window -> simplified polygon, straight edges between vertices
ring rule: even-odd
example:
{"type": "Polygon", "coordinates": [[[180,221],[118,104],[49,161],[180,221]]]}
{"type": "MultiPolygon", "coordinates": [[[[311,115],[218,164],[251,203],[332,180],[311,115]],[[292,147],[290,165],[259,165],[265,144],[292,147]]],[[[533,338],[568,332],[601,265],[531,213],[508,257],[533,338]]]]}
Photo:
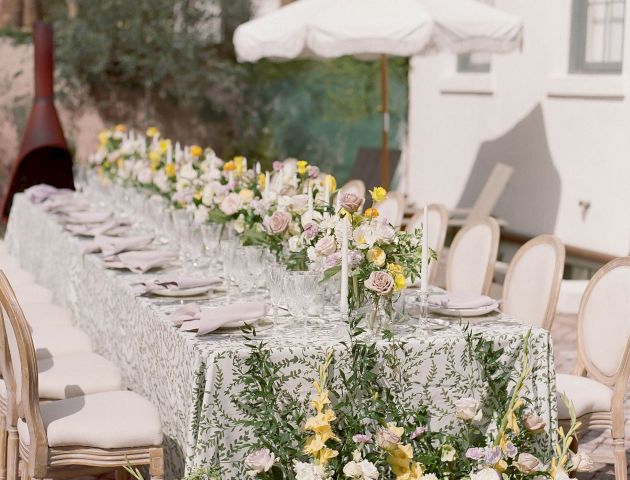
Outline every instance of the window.
{"type": "Polygon", "coordinates": [[[464,73],[486,73],[490,72],[491,64],[491,56],[489,53],[481,52],[474,52],[476,53],[460,54],[457,58],[457,72],[464,73]]]}
{"type": "Polygon", "coordinates": [[[621,73],[622,69],[623,43],[624,39],[625,0],[573,0],[570,69],[571,73],[621,73]]]}

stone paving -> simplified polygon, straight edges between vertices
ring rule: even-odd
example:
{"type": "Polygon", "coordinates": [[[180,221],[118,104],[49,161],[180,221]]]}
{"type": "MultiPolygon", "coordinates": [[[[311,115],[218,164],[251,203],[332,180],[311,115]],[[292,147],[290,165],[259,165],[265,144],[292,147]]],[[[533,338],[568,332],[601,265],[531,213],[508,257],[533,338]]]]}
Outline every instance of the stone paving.
{"type": "MultiPolygon", "coordinates": [[[[596,463],[594,472],[576,474],[577,478],[585,480],[611,480],[615,478],[613,464],[598,463],[598,459],[612,457],[612,439],[608,430],[602,431],[593,430],[585,433],[580,439],[580,450],[590,454],[596,463]]],[[[561,373],[570,373],[574,365],[576,354],[576,316],[558,315],[555,320],[552,329],[552,336],[554,343],[556,370],[561,373]]],[[[630,417],[630,396],[626,392],[625,407],[626,420],[630,417]]],[[[626,422],[626,441],[630,436],[630,422],[626,422]]],[[[630,465],[630,455],[627,461],[630,465]]]]}

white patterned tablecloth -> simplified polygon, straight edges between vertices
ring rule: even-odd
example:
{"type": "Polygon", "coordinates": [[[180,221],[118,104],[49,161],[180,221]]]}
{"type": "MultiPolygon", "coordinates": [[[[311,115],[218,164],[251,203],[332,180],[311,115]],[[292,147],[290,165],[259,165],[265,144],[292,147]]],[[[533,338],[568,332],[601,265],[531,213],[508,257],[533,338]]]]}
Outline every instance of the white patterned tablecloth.
{"type": "MultiPolygon", "coordinates": [[[[227,478],[241,478],[240,466],[243,453],[239,446],[253,434],[238,424],[240,414],[236,402],[243,387],[239,380],[239,372],[248,353],[244,339],[239,335],[211,335],[200,337],[178,330],[168,320],[162,303],[136,296],[130,284],[138,280],[138,275],[105,269],[97,255],[82,253],[86,242],[67,233],[53,215],[30,203],[24,195],[16,195],[5,240],[11,253],[19,257],[22,267],[34,273],[39,283],[53,290],[57,302],[70,308],[75,313],[77,325],[91,335],[96,351],[121,367],[127,387],[146,397],[158,407],[164,428],[168,478],[178,478],[186,469],[208,462],[220,462],[227,478]]],[[[406,361],[402,368],[408,387],[403,396],[428,406],[433,426],[456,430],[458,425],[452,414],[455,400],[464,396],[482,396],[488,388],[466,354],[465,332],[458,326],[429,335],[405,337],[406,361]]],[[[272,353],[272,360],[280,364],[287,391],[304,398],[309,397],[314,376],[328,349],[334,348],[342,369],[346,336],[343,328],[330,324],[322,323],[313,326],[306,332],[303,327],[289,324],[273,329],[271,334],[261,334],[272,353]]],[[[550,434],[556,424],[556,395],[552,345],[548,332],[535,328],[531,335],[532,374],[525,388],[534,410],[546,420],[550,434]]],[[[515,372],[528,326],[507,322],[503,325],[470,327],[504,350],[501,361],[515,372]]],[[[553,435],[549,435],[539,448],[548,450],[553,435]]]]}

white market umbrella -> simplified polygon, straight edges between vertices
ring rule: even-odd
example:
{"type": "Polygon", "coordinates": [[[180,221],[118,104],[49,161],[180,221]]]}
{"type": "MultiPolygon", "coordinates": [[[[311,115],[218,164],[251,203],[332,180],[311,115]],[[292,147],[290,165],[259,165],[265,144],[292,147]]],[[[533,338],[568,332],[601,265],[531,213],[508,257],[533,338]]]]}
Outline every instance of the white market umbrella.
{"type": "Polygon", "coordinates": [[[299,0],[271,13],[240,25],[234,33],[234,44],[239,61],[254,62],[264,58],[280,61],[301,58],[334,58],[349,55],[365,59],[380,57],[383,123],[381,165],[381,179],[384,186],[388,185],[388,163],[387,150],[389,123],[387,100],[387,56],[408,57],[446,51],[458,54],[472,52],[506,53],[520,47],[522,43],[523,25],[519,18],[474,0],[299,0]]]}

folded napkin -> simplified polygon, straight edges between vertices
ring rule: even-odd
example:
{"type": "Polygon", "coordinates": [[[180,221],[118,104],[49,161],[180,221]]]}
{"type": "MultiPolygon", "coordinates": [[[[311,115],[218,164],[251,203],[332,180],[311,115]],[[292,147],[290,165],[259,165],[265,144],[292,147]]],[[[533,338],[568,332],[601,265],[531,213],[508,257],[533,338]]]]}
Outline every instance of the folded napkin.
{"type": "Polygon", "coordinates": [[[196,320],[198,321],[201,317],[201,309],[199,305],[195,303],[191,303],[182,306],[176,310],[172,312],[169,316],[169,320],[176,326],[180,326],[185,322],[196,320]]]}
{"type": "Polygon", "coordinates": [[[139,294],[145,294],[158,292],[167,290],[170,291],[178,291],[204,287],[209,287],[212,285],[223,283],[219,277],[209,277],[205,278],[187,277],[163,276],[150,281],[137,283],[140,287],[139,294]]]}
{"type": "Polygon", "coordinates": [[[42,203],[43,210],[50,213],[59,213],[63,214],[72,212],[87,211],[90,207],[90,203],[83,199],[78,199],[71,195],[65,195],[63,196],[58,196],[52,197],[42,203]]]}
{"type": "Polygon", "coordinates": [[[133,251],[123,252],[105,259],[104,264],[106,268],[122,269],[126,268],[137,273],[143,273],[155,268],[166,266],[178,258],[178,254],[174,252],[151,250],[146,250],[142,251],[133,251]]]}
{"type": "Polygon", "coordinates": [[[141,236],[117,237],[101,235],[97,235],[92,242],[89,243],[84,250],[84,252],[89,253],[100,252],[107,256],[111,256],[126,251],[133,250],[140,250],[148,246],[153,240],[153,236],[145,235],[141,236]]]}
{"type": "Polygon", "coordinates": [[[64,228],[75,235],[94,237],[98,235],[102,235],[106,234],[110,236],[116,235],[120,235],[128,231],[131,226],[130,222],[123,220],[110,220],[99,224],[87,224],[69,223],[65,224],[64,228]]]}
{"type": "Polygon", "coordinates": [[[36,203],[42,203],[47,199],[54,196],[63,195],[70,195],[74,193],[74,191],[67,189],[59,189],[50,185],[44,184],[39,184],[28,188],[24,192],[27,197],[31,202],[36,203]]]}
{"type": "Polygon", "coordinates": [[[65,215],[65,219],[67,223],[83,224],[87,224],[102,223],[109,219],[112,215],[112,213],[108,211],[100,211],[82,212],[70,212],[65,215]]]}
{"type": "Polygon", "coordinates": [[[497,303],[496,300],[484,295],[465,292],[460,292],[458,293],[449,293],[437,295],[431,295],[428,300],[430,305],[447,308],[462,309],[470,309],[479,308],[492,305],[497,303]]]}
{"type": "Polygon", "coordinates": [[[259,302],[248,302],[215,307],[201,308],[199,314],[194,313],[192,309],[188,309],[184,312],[184,307],[180,308],[171,315],[171,321],[175,318],[181,318],[187,314],[191,317],[199,317],[184,321],[179,330],[186,331],[192,331],[197,330],[197,335],[205,335],[223,326],[230,326],[234,324],[239,327],[243,322],[253,322],[267,314],[267,304],[259,302]]]}

